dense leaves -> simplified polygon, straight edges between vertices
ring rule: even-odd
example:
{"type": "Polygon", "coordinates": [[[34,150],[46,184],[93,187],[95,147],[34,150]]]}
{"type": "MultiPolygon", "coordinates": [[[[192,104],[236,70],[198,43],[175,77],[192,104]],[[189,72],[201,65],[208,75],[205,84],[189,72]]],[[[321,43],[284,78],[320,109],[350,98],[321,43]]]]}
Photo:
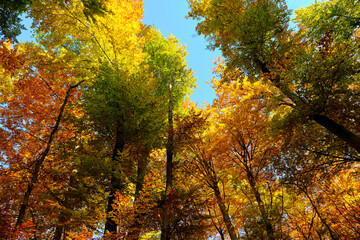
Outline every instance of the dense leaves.
{"type": "Polygon", "coordinates": [[[208,39],[210,49],[219,48],[224,55],[215,61],[214,75],[218,76],[210,81],[217,97],[202,109],[187,99],[195,83],[193,72],[186,65],[187,51],[175,36],[163,37],[155,27],[142,24],[143,0],[90,0],[48,1],[34,0],[2,4],[0,10],[12,14],[8,22],[0,22],[3,38],[0,49],[0,239],[7,239],[226,239],[360,239],[359,202],[360,100],[358,47],[359,41],[359,0],[332,0],[317,2],[296,12],[297,28],[289,28],[290,13],[283,0],[189,0],[190,11],[189,16],[199,21],[197,31],[208,39]],[[17,15],[25,11],[34,22],[33,27],[37,42],[11,44],[19,32],[20,22],[17,15]]]}
{"type": "MultiPolygon", "coordinates": [[[[358,84],[358,59],[357,55],[358,39],[356,35],[349,41],[344,41],[333,37],[331,31],[322,32],[321,38],[315,38],[311,36],[312,30],[305,24],[300,26],[298,31],[289,28],[289,11],[283,1],[274,1],[270,0],[260,1],[195,1],[189,1],[192,10],[188,16],[202,21],[197,26],[198,34],[204,34],[209,41],[211,48],[220,48],[225,58],[228,71],[241,71],[253,80],[270,81],[292,104],[291,124],[294,125],[296,120],[301,123],[313,120],[343,141],[359,154],[360,150],[360,139],[358,134],[357,117],[350,115],[358,105],[358,94],[353,86],[358,84]],[[334,114],[340,103],[342,112],[334,114]],[[233,14],[229,10],[230,6],[238,12],[233,14]],[[348,99],[355,99],[353,103],[346,104],[348,99]]],[[[313,11],[311,19],[321,18],[318,11],[313,11]]]]}

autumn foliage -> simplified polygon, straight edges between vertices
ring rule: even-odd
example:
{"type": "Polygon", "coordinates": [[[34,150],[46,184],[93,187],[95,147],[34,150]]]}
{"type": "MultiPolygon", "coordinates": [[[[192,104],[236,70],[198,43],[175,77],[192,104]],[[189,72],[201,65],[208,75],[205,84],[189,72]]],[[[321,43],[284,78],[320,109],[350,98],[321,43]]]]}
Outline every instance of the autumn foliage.
{"type": "Polygon", "coordinates": [[[163,37],[158,29],[142,24],[143,0],[91,0],[47,1],[34,0],[27,4],[27,14],[33,19],[36,42],[12,43],[7,39],[0,42],[0,239],[270,239],[360,239],[360,211],[359,154],[360,150],[359,23],[359,0],[330,0],[317,3],[296,12],[297,29],[289,27],[290,12],[284,0],[225,0],[189,0],[189,17],[199,21],[197,31],[205,36],[211,49],[220,48],[223,56],[216,59],[211,84],[216,96],[213,102],[201,108],[186,98],[195,86],[194,72],[186,66],[186,49],[175,36],[163,37]]]}

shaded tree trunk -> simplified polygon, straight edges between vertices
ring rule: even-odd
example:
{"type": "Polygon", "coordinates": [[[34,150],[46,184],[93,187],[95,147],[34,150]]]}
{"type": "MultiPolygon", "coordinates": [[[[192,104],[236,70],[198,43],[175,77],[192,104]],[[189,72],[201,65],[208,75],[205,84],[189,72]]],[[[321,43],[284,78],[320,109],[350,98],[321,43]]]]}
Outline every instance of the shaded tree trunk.
{"type": "Polygon", "coordinates": [[[250,170],[248,170],[247,175],[251,189],[254,195],[257,202],[261,217],[264,223],[264,224],[268,239],[271,240],[275,240],[274,231],[274,229],[269,219],[269,218],[268,214],[266,210],[260,194],[256,187],[256,185],[254,177],[250,170]]]}
{"type": "Polygon", "coordinates": [[[62,236],[64,232],[64,227],[61,226],[57,226],[55,230],[55,231],[54,235],[53,240],[61,240],[62,236]]]}
{"type": "Polygon", "coordinates": [[[234,227],[232,223],[228,212],[223,199],[222,197],[217,183],[216,183],[211,187],[213,188],[217,203],[219,207],[223,217],[223,219],[231,240],[238,240],[240,239],[237,235],[234,227]]]}
{"type": "MultiPolygon", "coordinates": [[[[139,200],[140,194],[143,190],[144,178],[145,176],[148,163],[148,156],[150,151],[146,150],[146,151],[142,157],[138,160],[137,167],[137,175],[135,191],[134,207],[137,208],[138,205],[142,203],[139,200]]],[[[143,214],[137,212],[135,218],[133,225],[130,228],[129,234],[127,239],[131,240],[135,240],[139,239],[142,227],[141,218],[144,217],[140,214],[143,214]]]]}
{"type": "Polygon", "coordinates": [[[123,151],[125,144],[124,138],[121,132],[120,133],[120,128],[119,126],[116,132],[116,137],[112,155],[112,170],[110,182],[110,195],[108,199],[107,207],[106,212],[106,220],[104,232],[105,234],[108,230],[109,233],[116,233],[117,231],[117,225],[114,221],[111,216],[111,214],[113,210],[113,206],[116,192],[121,190],[124,186],[123,184],[117,175],[115,171],[116,171],[115,167],[114,166],[118,161],[119,153],[123,151]]]}
{"type": "MultiPolygon", "coordinates": [[[[56,227],[54,235],[53,240],[58,240],[65,239],[66,237],[66,230],[70,230],[69,229],[66,225],[66,221],[68,220],[68,215],[67,217],[66,211],[67,210],[73,210],[74,208],[70,202],[71,201],[71,197],[69,193],[70,192],[65,192],[65,197],[63,201],[59,198],[49,189],[48,188],[49,193],[54,197],[57,202],[61,204],[66,210],[62,210],[60,211],[58,219],[58,223],[56,227]]],[[[75,180],[76,182],[74,175],[70,175],[69,184],[69,188],[75,187],[75,180]]]]}
{"type": "Polygon", "coordinates": [[[174,137],[173,114],[173,103],[172,84],[172,80],[170,77],[169,88],[169,99],[168,122],[168,137],[166,149],[167,158],[166,173],[166,184],[164,200],[162,220],[161,231],[161,240],[170,240],[170,223],[171,205],[169,196],[171,195],[173,186],[173,166],[174,144],[174,137]]]}
{"type": "Polygon", "coordinates": [[[318,114],[314,114],[312,117],[314,121],[321,125],[322,126],[341,139],[354,149],[359,153],[360,153],[360,137],[358,136],[346,129],[343,125],[339,124],[331,119],[324,115],[318,114]]]}

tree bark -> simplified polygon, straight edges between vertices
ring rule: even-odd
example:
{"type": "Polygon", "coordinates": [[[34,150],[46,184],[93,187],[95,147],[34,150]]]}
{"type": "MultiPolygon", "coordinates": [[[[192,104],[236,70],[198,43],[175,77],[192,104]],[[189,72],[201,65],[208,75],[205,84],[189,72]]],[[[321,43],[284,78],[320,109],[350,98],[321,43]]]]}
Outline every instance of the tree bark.
{"type": "Polygon", "coordinates": [[[125,145],[125,141],[124,140],[120,130],[121,128],[120,126],[116,131],[116,135],[115,142],[112,155],[112,170],[110,182],[110,195],[108,199],[108,202],[106,212],[106,221],[105,225],[104,234],[107,232],[112,233],[116,233],[117,231],[117,225],[114,221],[111,216],[111,214],[113,210],[113,206],[116,192],[121,190],[123,187],[123,183],[122,185],[121,181],[122,180],[117,177],[115,172],[116,170],[114,166],[118,161],[119,153],[123,151],[125,145]]]}
{"type": "MultiPolygon", "coordinates": [[[[66,214],[66,210],[74,210],[73,206],[71,205],[70,200],[71,197],[70,196],[69,192],[65,192],[65,194],[64,194],[64,200],[61,200],[60,198],[56,196],[56,194],[51,191],[48,187],[45,188],[47,189],[51,196],[53,196],[54,199],[66,209],[66,210],[60,210],[60,213],[58,214],[58,219],[57,222],[59,223],[57,225],[55,229],[53,240],[61,240],[66,238],[66,230],[68,230],[68,226],[66,226],[66,223],[68,219],[68,215],[66,214]]],[[[75,187],[76,182],[74,175],[70,174],[70,178],[68,183],[70,188],[75,187]]]]}
{"type": "Polygon", "coordinates": [[[61,240],[64,230],[65,229],[61,226],[57,226],[55,230],[55,231],[54,235],[53,240],[61,240]]]}
{"type": "Polygon", "coordinates": [[[27,190],[25,194],[22,202],[14,229],[15,232],[17,228],[17,227],[22,224],[25,215],[29,200],[31,194],[35,184],[37,181],[39,175],[40,169],[42,165],[49,153],[51,149],[54,138],[59,128],[60,123],[62,119],[63,114],[65,110],[66,105],[69,100],[70,94],[72,90],[73,89],[78,87],[83,81],[82,81],[77,84],[69,87],[67,91],[62,105],[54,126],[50,134],[50,136],[45,149],[41,154],[35,161],[35,164],[32,176],[29,184],[28,185],[27,190]]]}
{"type": "Polygon", "coordinates": [[[231,240],[238,240],[240,239],[237,235],[234,227],[232,223],[228,212],[223,199],[222,197],[218,186],[216,182],[212,187],[213,188],[217,203],[219,207],[223,217],[223,219],[231,240]]]}
{"type": "MultiPolygon", "coordinates": [[[[141,193],[143,190],[144,179],[146,172],[148,161],[148,156],[150,151],[146,151],[144,155],[138,160],[137,169],[137,176],[135,192],[134,204],[135,210],[140,203],[141,205],[141,202],[139,202],[139,198],[141,193]]],[[[127,239],[131,240],[135,240],[139,239],[142,227],[141,219],[142,217],[142,213],[136,212],[136,216],[135,217],[134,222],[130,228],[129,233],[127,239]]]]}
{"type": "MultiPolygon", "coordinates": [[[[360,153],[360,136],[352,132],[347,129],[342,125],[338,123],[326,116],[318,113],[312,115],[313,120],[322,126],[341,139],[351,147],[359,153],[360,153]]],[[[270,80],[274,86],[278,88],[285,96],[295,103],[296,106],[301,107],[306,103],[293,92],[288,89],[287,87],[280,83],[280,75],[275,76],[270,78],[270,80]]],[[[263,74],[271,76],[271,72],[268,68],[267,65],[258,59],[254,59],[254,61],[260,68],[263,74]]]]}
{"type": "Polygon", "coordinates": [[[354,149],[359,153],[360,153],[360,136],[356,135],[345,128],[344,126],[337,123],[331,119],[324,115],[319,114],[315,114],[312,116],[313,120],[322,126],[341,139],[354,149]]]}
{"type": "Polygon", "coordinates": [[[260,194],[257,189],[256,186],[255,180],[253,174],[248,169],[247,175],[251,189],[254,195],[257,202],[261,217],[264,223],[264,224],[268,239],[271,240],[275,240],[274,231],[274,229],[269,219],[268,214],[266,210],[260,194]]]}
{"type": "Polygon", "coordinates": [[[166,149],[167,158],[166,175],[166,184],[164,200],[163,211],[161,230],[161,240],[170,240],[170,224],[171,204],[169,196],[171,195],[173,186],[173,166],[174,144],[174,137],[173,114],[173,101],[172,84],[172,80],[170,77],[169,84],[169,99],[168,122],[168,137],[166,149]]]}

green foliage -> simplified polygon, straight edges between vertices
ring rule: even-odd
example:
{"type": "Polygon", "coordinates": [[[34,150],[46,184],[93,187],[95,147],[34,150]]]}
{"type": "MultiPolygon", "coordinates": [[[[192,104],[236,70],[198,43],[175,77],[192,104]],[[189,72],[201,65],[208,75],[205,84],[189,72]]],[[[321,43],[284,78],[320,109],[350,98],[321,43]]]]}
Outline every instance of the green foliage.
{"type": "Polygon", "coordinates": [[[284,46],[277,44],[287,31],[287,26],[289,19],[290,12],[287,8],[283,0],[268,0],[262,1],[240,0],[228,0],[224,1],[216,0],[209,1],[189,0],[189,3],[192,10],[189,14],[189,17],[200,21],[197,26],[197,30],[199,34],[203,34],[209,42],[209,49],[220,48],[224,57],[227,59],[227,65],[238,68],[246,72],[246,74],[252,76],[259,73],[259,66],[257,66],[255,61],[267,61],[275,51],[281,50],[284,46]],[[256,60],[252,59],[252,56],[256,56],[256,60]]]}
{"type": "Polygon", "coordinates": [[[309,34],[316,39],[319,40],[323,37],[326,32],[333,32],[332,36],[337,39],[344,40],[350,40],[354,35],[360,26],[360,2],[356,0],[326,0],[322,1],[316,1],[312,4],[304,8],[295,11],[295,22],[300,24],[309,28],[309,34]]]}
{"type": "MultiPolygon", "coordinates": [[[[305,23],[300,25],[299,29],[289,29],[289,12],[284,1],[275,0],[253,1],[203,1],[189,0],[192,11],[188,15],[200,21],[197,28],[199,34],[204,34],[210,43],[210,47],[220,48],[225,58],[226,67],[222,73],[225,79],[232,80],[231,76],[244,74],[253,81],[260,81],[269,82],[279,90],[280,100],[279,105],[286,103],[291,114],[282,114],[282,116],[290,116],[293,120],[290,125],[303,124],[313,119],[345,142],[358,152],[360,152],[360,137],[349,129],[358,129],[357,122],[358,117],[352,114],[358,107],[358,92],[359,81],[358,70],[359,66],[358,57],[358,38],[355,33],[350,40],[343,41],[330,31],[317,31],[315,27],[328,26],[325,21],[331,21],[333,15],[321,15],[321,13],[329,11],[327,3],[335,5],[338,1],[324,1],[323,5],[317,4],[311,6],[308,11],[304,11],[301,20],[305,18],[305,23]],[[318,24],[312,20],[321,19],[324,23],[318,24]],[[314,6],[323,9],[322,11],[314,10],[314,6]],[[231,12],[230,7],[237,10],[231,12]]],[[[347,1],[343,1],[339,6],[349,12],[356,11],[350,7],[355,5],[347,1]]]]}
{"type": "Polygon", "coordinates": [[[18,42],[17,41],[16,37],[22,32],[20,31],[25,29],[25,28],[23,24],[21,24],[20,14],[24,13],[29,5],[32,3],[32,0],[11,0],[7,1],[1,1],[0,6],[0,36],[2,36],[2,39],[9,39],[14,42],[18,42]]]}
{"type": "Polygon", "coordinates": [[[147,40],[143,49],[146,54],[144,65],[147,65],[153,77],[157,79],[156,88],[156,96],[160,97],[164,96],[168,97],[169,91],[169,83],[171,78],[172,81],[174,105],[177,109],[180,103],[184,98],[186,96],[190,95],[192,90],[196,86],[195,83],[196,79],[194,78],[192,70],[187,67],[186,60],[187,53],[185,49],[185,45],[181,45],[178,39],[171,34],[168,39],[164,38],[159,31],[154,29],[154,27],[150,27],[147,33],[147,40]]]}
{"type": "Polygon", "coordinates": [[[90,119],[93,123],[97,132],[105,138],[112,138],[117,130],[120,130],[127,140],[131,142],[148,139],[154,139],[150,137],[157,133],[165,120],[164,115],[164,109],[159,108],[159,98],[156,99],[153,94],[154,90],[153,83],[136,74],[128,75],[124,72],[118,71],[111,66],[104,66],[101,68],[101,72],[93,83],[86,88],[84,96],[85,102],[85,108],[90,119]]]}
{"type": "Polygon", "coordinates": [[[86,17],[91,20],[96,21],[96,20],[95,16],[98,15],[102,16],[108,11],[106,10],[104,2],[107,0],[81,0],[84,5],[84,9],[83,12],[86,17]]]}

